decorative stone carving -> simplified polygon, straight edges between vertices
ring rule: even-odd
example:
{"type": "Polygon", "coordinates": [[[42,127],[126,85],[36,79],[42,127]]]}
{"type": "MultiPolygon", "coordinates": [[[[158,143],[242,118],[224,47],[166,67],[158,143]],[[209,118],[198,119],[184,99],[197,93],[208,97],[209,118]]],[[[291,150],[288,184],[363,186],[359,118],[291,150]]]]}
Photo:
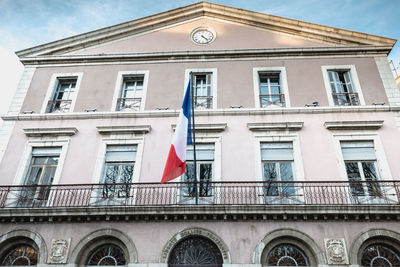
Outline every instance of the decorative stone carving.
{"type": "Polygon", "coordinates": [[[53,239],[51,248],[48,259],[48,263],[51,264],[62,264],[67,262],[68,253],[71,239],[53,239]]]}
{"type": "Polygon", "coordinates": [[[345,243],[345,239],[343,238],[325,238],[324,240],[326,253],[329,266],[330,265],[349,264],[346,245],[345,243]]]}

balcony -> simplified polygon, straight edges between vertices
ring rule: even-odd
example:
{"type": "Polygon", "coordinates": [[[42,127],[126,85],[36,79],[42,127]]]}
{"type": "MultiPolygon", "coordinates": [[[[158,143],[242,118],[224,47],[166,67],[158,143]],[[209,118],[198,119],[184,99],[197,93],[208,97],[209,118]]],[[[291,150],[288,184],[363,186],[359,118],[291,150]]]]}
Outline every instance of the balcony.
{"type": "Polygon", "coordinates": [[[357,93],[332,93],[332,95],[334,102],[335,106],[356,106],[360,105],[359,98],[357,93]]]}
{"type": "Polygon", "coordinates": [[[260,100],[260,107],[277,106],[281,107],[285,107],[285,101],[284,94],[269,94],[265,95],[261,95],[259,96],[260,100]]]}
{"type": "Polygon", "coordinates": [[[138,111],[140,110],[141,102],[141,98],[118,98],[117,101],[117,111],[138,111]]]}
{"type": "Polygon", "coordinates": [[[213,99],[213,97],[211,96],[195,96],[194,99],[194,107],[197,109],[212,109],[213,99]]]}
{"type": "Polygon", "coordinates": [[[48,185],[16,186],[0,186],[0,209],[9,208],[39,208],[72,207],[128,206],[178,206],[197,205],[201,206],[208,205],[219,206],[242,205],[298,205],[305,206],[340,205],[400,205],[400,181],[371,181],[365,182],[359,181],[345,182],[273,182],[240,182],[168,183],[162,185],[158,183],[114,184],[48,185]]]}
{"type": "Polygon", "coordinates": [[[52,100],[48,102],[46,110],[46,113],[61,113],[70,111],[72,100],[52,100]]]}

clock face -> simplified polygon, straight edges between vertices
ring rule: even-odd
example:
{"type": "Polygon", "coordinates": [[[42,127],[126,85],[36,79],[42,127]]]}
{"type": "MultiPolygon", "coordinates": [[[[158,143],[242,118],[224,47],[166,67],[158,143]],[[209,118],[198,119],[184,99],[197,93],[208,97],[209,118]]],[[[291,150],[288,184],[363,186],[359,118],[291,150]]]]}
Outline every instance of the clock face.
{"type": "Polygon", "coordinates": [[[192,41],[196,43],[196,44],[200,44],[202,45],[211,43],[215,38],[215,33],[212,29],[204,28],[199,28],[195,30],[194,30],[191,35],[192,41]]]}

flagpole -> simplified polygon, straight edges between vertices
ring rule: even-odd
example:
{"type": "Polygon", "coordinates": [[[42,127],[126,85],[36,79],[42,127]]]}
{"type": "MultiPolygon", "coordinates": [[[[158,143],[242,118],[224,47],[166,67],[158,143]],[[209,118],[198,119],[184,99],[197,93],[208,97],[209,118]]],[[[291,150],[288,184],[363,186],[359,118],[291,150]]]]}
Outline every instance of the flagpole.
{"type": "Polygon", "coordinates": [[[192,122],[192,134],[193,138],[192,142],[193,146],[193,160],[194,168],[195,188],[195,203],[197,206],[198,202],[198,195],[197,176],[197,169],[196,152],[195,125],[194,102],[194,91],[195,93],[194,86],[193,76],[192,72],[190,72],[191,88],[191,100],[192,106],[191,104],[192,122]]]}

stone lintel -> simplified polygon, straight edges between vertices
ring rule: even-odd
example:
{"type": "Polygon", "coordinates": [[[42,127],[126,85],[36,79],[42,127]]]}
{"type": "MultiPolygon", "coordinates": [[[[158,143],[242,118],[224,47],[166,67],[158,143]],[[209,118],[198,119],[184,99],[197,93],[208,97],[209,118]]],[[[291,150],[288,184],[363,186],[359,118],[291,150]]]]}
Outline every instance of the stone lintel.
{"type": "Polygon", "coordinates": [[[99,133],[103,135],[106,134],[119,134],[132,133],[143,134],[148,133],[152,130],[150,125],[135,125],[133,126],[98,126],[96,127],[99,133]]]}
{"type": "MultiPolygon", "coordinates": [[[[196,132],[220,132],[224,131],[227,126],[227,123],[215,123],[211,124],[196,124],[195,127],[196,132]]],[[[174,125],[171,125],[172,129],[175,131],[176,128],[176,124],[172,124],[174,125]]]]}
{"type": "Polygon", "coordinates": [[[383,125],[384,120],[378,120],[376,121],[333,121],[325,122],[324,125],[328,130],[375,130],[380,129],[383,125]]]}
{"type": "Polygon", "coordinates": [[[301,130],[303,126],[304,122],[272,122],[270,123],[248,123],[247,126],[251,131],[260,131],[279,130],[301,130]]]}
{"type": "Polygon", "coordinates": [[[73,127],[64,127],[62,128],[27,128],[23,129],[24,133],[29,137],[47,136],[49,135],[66,136],[70,136],[74,135],[78,132],[77,128],[73,127]]]}

